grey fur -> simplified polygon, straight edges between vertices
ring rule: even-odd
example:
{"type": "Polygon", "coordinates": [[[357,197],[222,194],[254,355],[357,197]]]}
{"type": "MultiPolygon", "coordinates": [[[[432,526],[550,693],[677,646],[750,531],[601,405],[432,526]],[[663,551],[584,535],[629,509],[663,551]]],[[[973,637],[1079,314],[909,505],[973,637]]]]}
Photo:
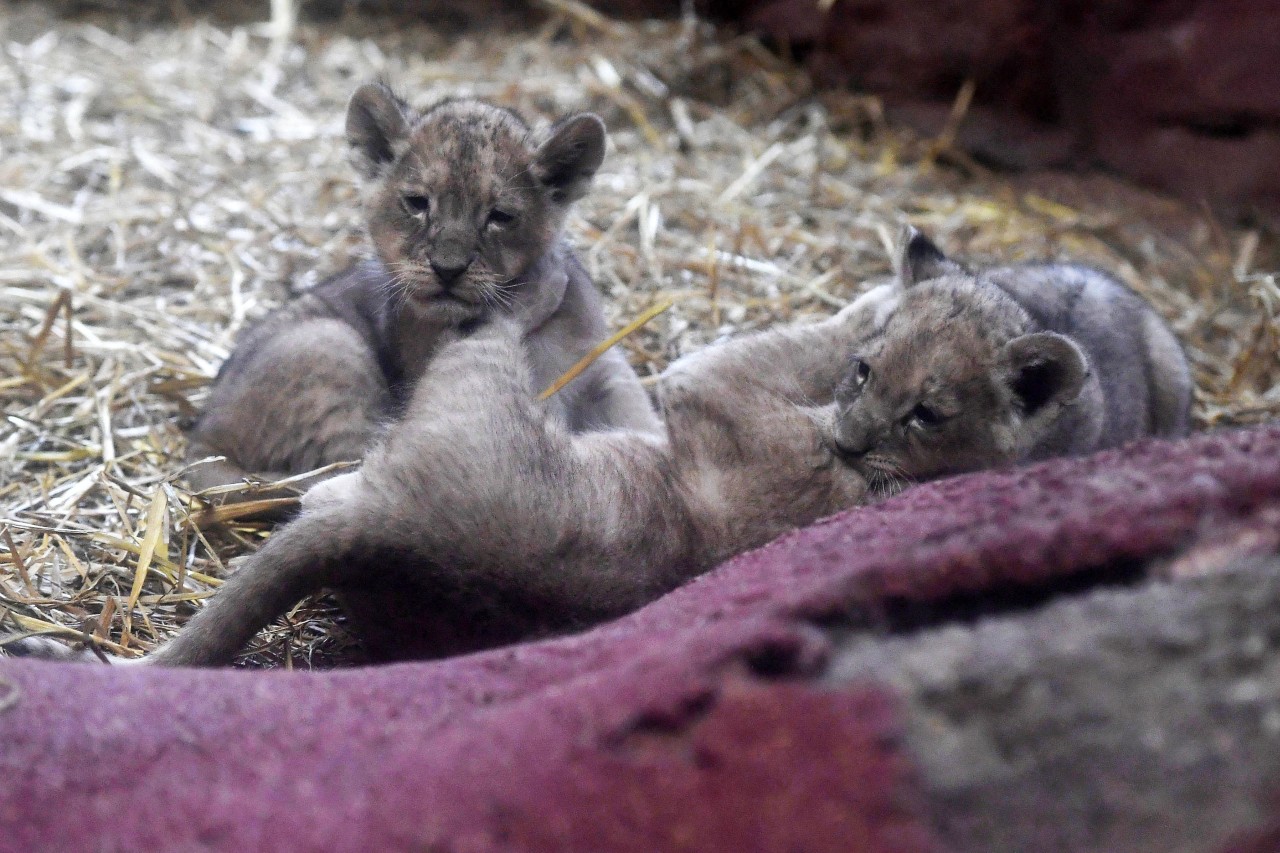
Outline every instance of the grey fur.
{"type": "MultiPolygon", "coordinates": [[[[188,479],[195,490],[242,481],[250,471],[271,480],[361,457],[387,421],[394,418],[444,338],[496,314],[515,318],[522,328],[534,383],[546,387],[608,334],[599,294],[560,233],[569,204],[584,193],[603,157],[606,138],[601,120],[587,113],[567,118],[539,139],[515,113],[479,101],[455,98],[417,114],[382,84],[369,84],[356,91],[348,109],[347,130],[354,165],[364,180],[364,207],[375,256],[335,276],[273,313],[243,334],[214,384],[206,408],[191,431],[188,458],[193,462],[221,454],[226,460],[194,463],[188,479]]],[[[554,397],[552,408],[575,430],[626,427],[655,432],[661,427],[646,394],[625,359],[612,352],[554,397]]]]}
{"type": "Polygon", "coordinates": [[[864,470],[882,492],[892,493],[913,480],[1112,447],[1145,435],[1180,436],[1188,431],[1192,386],[1186,358],[1171,331],[1140,296],[1103,272],[1075,264],[1030,264],[967,272],[913,228],[902,237],[898,303],[883,332],[857,355],[839,388],[831,440],[850,462],[864,470]]]}
{"type": "MultiPolygon", "coordinates": [[[[225,663],[261,628],[303,596],[324,586],[336,591],[371,652],[381,658],[447,654],[494,642],[578,627],[627,612],[729,557],[863,499],[867,482],[833,454],[823,435],[844,361],[877,329],[886,295],[884,288],[865,296],[830,320],[804,327],[774,330],[734,340],[677,361],[656,386],[668,428],[663,436],[635,430],[573,433],[536,398],[517,328],[499,317],[472,336],[446,345],[425,371],[402,418],[359,470],[319,484],[306,495],[301,516],[276,532],[262,549],[246,561],[178,636],[141,661],[156,665],[213,665],[225,663]]],[[[21,643],[18,651],[66,658],[78,655],[49,641],[21,643]]]]}

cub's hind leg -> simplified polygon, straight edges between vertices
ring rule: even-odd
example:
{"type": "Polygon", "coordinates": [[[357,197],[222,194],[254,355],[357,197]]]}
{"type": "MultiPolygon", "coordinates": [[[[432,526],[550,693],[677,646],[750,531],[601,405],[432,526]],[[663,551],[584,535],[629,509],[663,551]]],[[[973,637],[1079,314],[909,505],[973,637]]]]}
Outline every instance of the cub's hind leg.
{"type": "Polygon", "coordinates": [[[189,461],[195,462],[187,478],[195,490],[238,482],[250,473],[268,480],[301,473],[336,462],[360,460],[375,436],[391,402],[387,382],[370,345],[350,324],[332,318],[309,318],[288,322],[267,322],[243,339],[218,375],[203,413],[190,433],[189,461]],[[223,462],[198,462],[211,454],[227,457],[223,462]]]}

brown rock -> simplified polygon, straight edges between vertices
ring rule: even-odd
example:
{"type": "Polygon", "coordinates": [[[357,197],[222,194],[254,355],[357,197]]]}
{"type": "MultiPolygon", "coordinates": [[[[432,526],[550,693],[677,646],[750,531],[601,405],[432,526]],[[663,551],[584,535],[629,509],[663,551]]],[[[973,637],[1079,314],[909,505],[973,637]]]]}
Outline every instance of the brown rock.
{"type": "Polygon", "coordinates": [[[1060,52],[1056,70],[1064,120],[1076,129],[1099,162],[1140,180],[1195,200],[1203,199],[1230,207],[1257,206],[1272,212],[1280,210],[1280,39],[1275,4],[1269,0],[1247,0],[1105,4],[1080,0],[1064,10],[1057,37],[1066,49],[1060,52]]]}
{"type": "MultiPolygon", "coordinates": [[[[1072,0],[1048,4],[1030,0],[838,0],[824,13],[815,0],[710,0],[695,4],[701,13],[742,23],[805,57],[818,85],[854,88],[887,96],[892,104],[950,104],[966,79],[976,83],[975,119],[982,127],[958,134],[958,142],[995,163],[1016,167],[1055,165],[1071,152],[1080,166],[1100,165],[1195,201],[1205,200],[1231,212],[1280,212],[1280,40],[1274,0],[1072,0]],[[987,143],[1007,137],[1017,141],[1009,152],[987,143]]],[[[680,5],[649,0],[608,0],[594,4],[613,13],[656,14],[680,5]]]]}

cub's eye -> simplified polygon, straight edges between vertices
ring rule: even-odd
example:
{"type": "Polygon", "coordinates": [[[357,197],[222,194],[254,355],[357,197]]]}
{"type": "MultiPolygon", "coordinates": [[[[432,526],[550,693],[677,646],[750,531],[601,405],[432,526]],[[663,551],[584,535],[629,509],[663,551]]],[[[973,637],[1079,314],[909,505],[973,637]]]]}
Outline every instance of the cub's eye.
{"type": "Polygon", "coordinates": [[[402,197],[402,203],[406,211],[410,216],[417,217],[424,217],[430,210],[430,202],[429,198],[419,195],[406,195],[402,197]]]}
{"type": "Polygon", "coordinates": [[[862,386],[868,379],[871,371],[869,365],[862,359],[855,357],[852,364],[852,377],[855,386],[862,386]]]}
{"type": "Polygon", "coordinates": [[[935,427],[942,423],[946,418],[934,408],[924,403],[919,403],[912,409],[908,417],[909,425],[927,428],[935,427]]]}
{"type": "Polygon", "coordinates": [[[489,214],[487,220],[488,225],[502,226],[513,222],[515,218],[515,214],[497,208],[493,208],[489,214]]]}

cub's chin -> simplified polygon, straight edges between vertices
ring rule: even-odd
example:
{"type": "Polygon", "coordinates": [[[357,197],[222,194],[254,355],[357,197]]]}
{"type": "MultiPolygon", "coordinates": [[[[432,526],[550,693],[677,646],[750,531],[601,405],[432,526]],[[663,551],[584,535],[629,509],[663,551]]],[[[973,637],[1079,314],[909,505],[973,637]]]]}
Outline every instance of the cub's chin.
{"type": "Polygon", "coordinates": [[[868,494],[873,500],[878,501],[892,497],[902,492],[908,487],[925,479],[912,471],[904,462],[881,454],[871,453],[863,456],[854,463],[854,467],[864,478],[868,485],[868,494]]]}
{"type": "Polygon", "coordinates": [[[407,303],[420,312],[428,313],[451,325],[481,319],[486,312],[486,306],[478,291],[466,291],[455,288],[450,290],[430,286],[412,287],[408,292],[407,303]]]}

